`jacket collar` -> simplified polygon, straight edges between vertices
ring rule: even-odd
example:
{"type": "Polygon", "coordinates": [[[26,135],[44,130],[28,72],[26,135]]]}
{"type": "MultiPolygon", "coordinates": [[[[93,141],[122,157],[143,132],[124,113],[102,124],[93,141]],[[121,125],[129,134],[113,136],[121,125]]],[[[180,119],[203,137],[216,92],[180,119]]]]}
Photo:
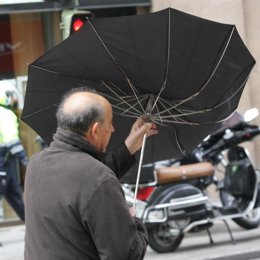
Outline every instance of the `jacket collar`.
{"type": "Polygon", "coordinates": [[[105,156],[105,153],[97,151],[95,147],[94,147],[89,143],[81,136],[78,134],[68,130],[64,130],[60,128],[59,127],[53,137],[53,141],[54,140],[51,144],[51,146],[57,146],[63,149],[72,150],[80,150],[89,154],[95,158],[101,161],[103,161],[105,156]]]}

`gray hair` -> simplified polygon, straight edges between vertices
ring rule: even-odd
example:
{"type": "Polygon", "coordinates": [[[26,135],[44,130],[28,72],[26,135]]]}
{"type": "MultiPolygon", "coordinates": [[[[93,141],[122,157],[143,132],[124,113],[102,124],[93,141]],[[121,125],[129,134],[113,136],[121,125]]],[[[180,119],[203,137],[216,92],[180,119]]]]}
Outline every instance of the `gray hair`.
{"type": "Polygon", "coordinates": [[[69,91],[64,95],[59,106],[56,114],[57,122],[58,127],[62,129],[67,130],[83,135],[88,130],[92,123],[97,122],[104,122],[104,110],[101,104],[97,103],[90,106],[86,104],[84,108],[76,110],[72,113],[66,113],[64,110],[64,106],[68,98],[74,94],[80,92],[86,92],[90,93],[99,94],[95,90],[84,87],[79,87],[81,88],[76,88],[69,91]]]}

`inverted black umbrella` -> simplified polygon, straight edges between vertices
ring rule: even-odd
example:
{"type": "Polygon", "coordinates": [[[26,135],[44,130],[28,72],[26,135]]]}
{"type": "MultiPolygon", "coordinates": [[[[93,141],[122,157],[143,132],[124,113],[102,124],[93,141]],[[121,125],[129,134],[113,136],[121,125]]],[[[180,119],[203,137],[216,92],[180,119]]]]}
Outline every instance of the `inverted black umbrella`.
{"type": "Polygon", "coordinates": [[[43,138],[47,144],[52,140],[52,136],[56,129],[55,114],[62,95],[69,89],[84,86],[88,86],[94,88],[106,96],[113,106],[115,115],[115,123],[116,131],[112,138],[111,144],[122,141],[126,137],[135,118],[140,116],[157,124],[160,134],[148,139],[144,156],[144,163],[180,155],[186,152],[190,152],[215,126],[219,122],[227,117],[236,109],[244,87],[255,61],[241,39],[234,25],[222,24],[204,19],[172,9],[167,9],[156,13],[141,15],[90,20],[78,32],[73,34],[67,39],[32,63],[29,67],[28,81],[22,119],[30,126],[43,138]]]}

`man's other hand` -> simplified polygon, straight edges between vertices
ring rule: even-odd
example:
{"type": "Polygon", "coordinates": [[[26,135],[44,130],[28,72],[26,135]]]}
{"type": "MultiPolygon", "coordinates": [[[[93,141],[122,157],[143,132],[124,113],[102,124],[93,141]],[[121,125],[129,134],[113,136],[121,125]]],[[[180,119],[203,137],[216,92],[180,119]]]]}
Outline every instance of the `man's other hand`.
{"type": "Polygon", "coordinates": [[[158,131],[155,124],[154,123],[146,122],[141,118],[138,118],[133,125],[129,134],[125,141],[125,143],[131,155],[132,154],[133,154],[141,148],[144,135],[147,134],[147,137],[158,133],[158,131]]]}

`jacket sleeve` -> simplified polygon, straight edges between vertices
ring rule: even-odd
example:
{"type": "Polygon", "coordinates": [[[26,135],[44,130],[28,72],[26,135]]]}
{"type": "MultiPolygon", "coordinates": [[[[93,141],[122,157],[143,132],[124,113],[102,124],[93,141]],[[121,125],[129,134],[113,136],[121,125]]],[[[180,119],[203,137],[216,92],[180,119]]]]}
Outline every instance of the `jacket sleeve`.
{"type": "Polygon", "coordinates": [[[114,177],[101,185],[88,202],[84,215],[84,225],[86,225],[86,229],[90,231],[92,237],[98,253],[101,260],[142,260],[145,254],[148,242],[147,232],[143,223],[136,218],[134,218],[130,215],[128,207],[126,204],[121,187],[116,178],[114,177]]]}
{"type": "Polygon", "coordinates": [[[117,147],[113,150],[106,154],[106,156],[104,160],[104,164],[105,164],[116,174],[118,179],[120,179],[136,162],[135,156],[130,154],[125,144],[126,143],[124,143],[117,147]]]}

